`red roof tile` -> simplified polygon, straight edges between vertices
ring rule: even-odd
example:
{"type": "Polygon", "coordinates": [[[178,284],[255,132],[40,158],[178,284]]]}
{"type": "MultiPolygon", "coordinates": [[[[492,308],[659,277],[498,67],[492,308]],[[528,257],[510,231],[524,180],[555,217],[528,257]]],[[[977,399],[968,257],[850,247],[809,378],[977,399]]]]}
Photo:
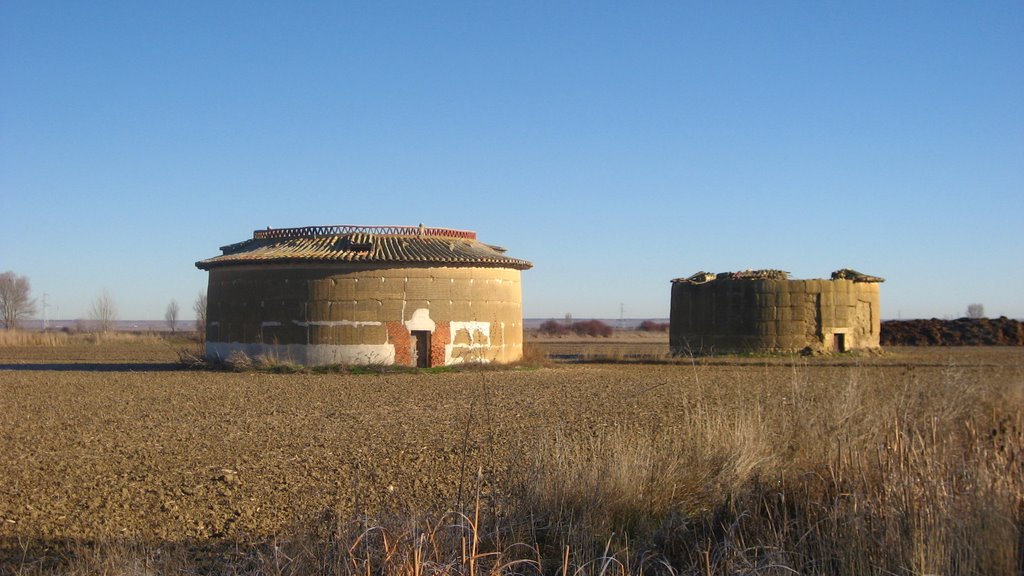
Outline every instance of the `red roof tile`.
{"type": "Polygon", "coordinates": [[[254,264],[314,262],[389,263],[398,264],[433,264],[447,266],[476,266],[512,268],[522,270],[533,267],[530,262],[505,256],[503,248],[478,242],[475,232],[440,228],[416,227],[400,227],[326,226],[320,227],[256,230],[252,239],[222,247],[222,255],[196,262],[196,267],[206,270],[222,266],[254,264]]]}

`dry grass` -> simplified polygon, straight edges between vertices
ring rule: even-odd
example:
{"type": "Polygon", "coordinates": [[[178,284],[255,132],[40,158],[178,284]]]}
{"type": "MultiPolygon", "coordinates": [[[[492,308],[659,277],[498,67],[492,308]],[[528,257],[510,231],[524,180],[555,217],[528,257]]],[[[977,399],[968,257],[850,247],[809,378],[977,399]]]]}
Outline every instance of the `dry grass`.
{"type": "Polygon", "coordinates": [[[22,561],[12,574],[137,574],[220,573],[243,574],[481,575],[518,574],[630,576],[644,574],[805,574],[838,575],[887,574],[1020,574],[1024,566],[1024,376],[1018,368],[1009,382],[981,381],[970,364],[950,364],[934,379],[919,381],[912,366],[891,376],[870,379],[855,365],[823,381],[815,367],[793,362],[789,381],[778,385],[747,376],[728,384],[709,378],[718,366],[692,365],[685,405],[667,419],[646,417],[623,405],[606,408],[623,411],[615,426],[588,430],[557,430],[542,439],[514,483],[492,486],[481,462],[474,484],[475,495],[467,509],[429,517],[342,515],[329,510],[317,517],[297,518],[293,528],[266,542],[152,545],[114,540],[98,544],[76,544],[62,561],[22,561]]]}
{"type": "Polygon", "coordinates": [[[0,364],[9,363],[17,364],[30,363],[46,364],[57,363],[72,363],[99,364],[107,362],[149,362],[172,363],[178,360],[184,361],[183,353],[201,357],[195,338],[188,333],[169,334],[163,333],[108,332],[104,333],[81,332],[0,331],[0,364]]]}
{"type": "Polygon", "coordinates": [[[0,347],[56,347],[80,344],[135,344],[158,343],[164,341],[163,337],[158,334],[148,333],[117,332],[78,332],[74,333],[62,332],[44,332],[13,330],[0,331],[0,347]]]}
{"type": "Polygon", "coordinates": [[[534,342],[524,342],[523,347],[523,356],[517,364],[518,366],[534,367],[551,366],[552,362],[548,358],[543,349],[534,342]]]}
{"type": "Polygon", "coordinates": [[[84,341],[95,344],[134,344],[159,343],[165,341],[164,337],[159,334],[151,333],[140,333],[118,332],[109,331],[107,332],[98,332],[76,335],[75,338],[82,338],[84,341]]]}
{"type": "Polygon", "coordinates": [[[669,430],[618,430],[586,440],[557,438],[537,464],[537,479],[528,491],[529,509],[545,528],[544,543],[577,552],[572,567],[599,565],[610,553],[624,567],[654,553],[679,573],[922,574],[1016,574],[1021,568],[1021,533],[1024,498],[1024,430],[1020,408],[999,409],[1022,406],[1019,387],[1011,393],[966,390],[956,385],[952,380],[935,384],[933,391],[906,390],[896,395],[880,395],[876,387],[849,381],[832,400],[801,388],[814,386],[794,380],[794,399],[781,411],[755,401],[745,410],[722,412],[700,403],[669,430]]]}
{"type": "Polygon", "coordinates": [[[4,330],[0,332],[0,346],[41,346],[50,347],[66,345],[69,340],[68,334],[61,332],[35,332],[16,330],[4,330]]]}

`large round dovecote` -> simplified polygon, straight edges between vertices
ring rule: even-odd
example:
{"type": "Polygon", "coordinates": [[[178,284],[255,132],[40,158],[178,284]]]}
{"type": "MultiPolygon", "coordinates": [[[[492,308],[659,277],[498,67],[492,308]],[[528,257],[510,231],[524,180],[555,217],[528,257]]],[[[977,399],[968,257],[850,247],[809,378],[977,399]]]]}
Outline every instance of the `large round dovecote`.
{"type": "Polygon", "coordinates": [[[777,270],[749,270],[741,272],[713,274],[704,272],[672,281],[670,324],[670,348],[675,354],[699,354],[720,352],[791,351],[806,349],[831,352],[878,348],[880,328],[880,284],[884,279],[847,269],[833,272],[831,279],[795,280],[788,278],[788,273],[777,270]]]}
{"type": "Polygon", "coordinates": [[[474,232],[441,228],[413,227],[326,226],[302,228],[256,230],[250,240],[222,247],[222,255],[195,263],[209,273],[206,355],[212,359],[222,359],[238,351],[252,356],[267,355],[304,365],[361,364],[432,366],[472,362],[512,362],[522,358],[522,314],[520,272],[532,264],[505,255],[505,249],[478,241],[474,232]]]}

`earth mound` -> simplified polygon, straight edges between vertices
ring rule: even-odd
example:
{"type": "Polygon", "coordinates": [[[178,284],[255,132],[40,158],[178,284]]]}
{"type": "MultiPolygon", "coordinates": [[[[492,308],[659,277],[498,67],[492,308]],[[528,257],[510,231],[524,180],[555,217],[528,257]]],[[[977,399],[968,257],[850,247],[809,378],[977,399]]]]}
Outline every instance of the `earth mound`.
{"type": "Polygon", "coordinates": [[[885,321],[881,323],[880,342],[882,346],[891,345],[920,346],[978,346],[982,345],[1019,346],[1024,345],[1024,322],[1003,317],[993,319],[985,318],[978,319],[962,318],[951,320],[927,319],[885,321]]]}

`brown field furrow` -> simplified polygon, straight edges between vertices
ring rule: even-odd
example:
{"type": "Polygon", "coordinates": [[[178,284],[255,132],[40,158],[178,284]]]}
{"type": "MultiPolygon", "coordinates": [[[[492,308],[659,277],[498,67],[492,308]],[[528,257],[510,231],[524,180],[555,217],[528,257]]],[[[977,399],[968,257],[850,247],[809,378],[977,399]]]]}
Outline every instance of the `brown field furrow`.
{"type": "Polygon", "coordinates": [[[607,414],[601,406],[620,404],[632,387],[613,375],[605,386],[590,383],[609,379],[601,368],[531,372],[362,376],[158,372],[154,373],[35,372],[3,374],[4,392],[0,512],[5,532],[52,537],[100,537],[113,532],[142,537],[176,538],[242,531],[262,537],[279,529],[300,510],[332,507],[346,512],[358,507],[430,505],[436,507],[453,506],[463,460],[472,471],[485,464],[499,474],[529,453],[536,439],[561,427],[606,427],[622,419],[653,418],[667,407],[659,393],[649,394],[631,410],[607,414]]]}

